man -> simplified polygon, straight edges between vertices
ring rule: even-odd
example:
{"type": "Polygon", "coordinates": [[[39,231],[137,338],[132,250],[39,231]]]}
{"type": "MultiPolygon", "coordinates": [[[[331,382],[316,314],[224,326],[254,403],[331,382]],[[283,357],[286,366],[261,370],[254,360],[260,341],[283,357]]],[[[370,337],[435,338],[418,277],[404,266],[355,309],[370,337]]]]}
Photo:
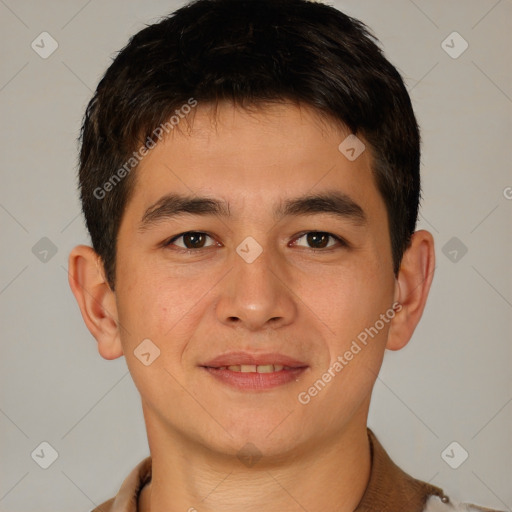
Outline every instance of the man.
{"type": "Polygon", "coordinates": [[[300,0],[198,0],[135,35],[109,67],[88,107],[82,129],[79,177],[83,210],[94,247],[77,246],[69,256],[70,285],[101,355],[108,360],[124,355],[141,397],[151,455],[132,470],[116,496],[94,509],[102,512],[249,511],[414,511],[486,510],[472,505],[453,504],[440,488],[414,479],[395,466],[367,424],[371,393],[386,349],[397,350],[406,345],[422,315],[434,272],[434,244],[430,232],[415,230],[420,193],[418,128],[407,91],[398,72],[383,56],[363,24],[326,5],[300,0]]]}

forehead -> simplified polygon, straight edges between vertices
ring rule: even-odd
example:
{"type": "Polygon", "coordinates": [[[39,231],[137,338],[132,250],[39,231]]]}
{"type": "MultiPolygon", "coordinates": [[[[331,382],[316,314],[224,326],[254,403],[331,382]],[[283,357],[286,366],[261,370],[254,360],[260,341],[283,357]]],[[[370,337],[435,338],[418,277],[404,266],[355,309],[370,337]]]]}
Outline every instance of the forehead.
{"type": "Polygon", "coordinates": [[[217,106],[199,104],[191,115],[181,120],[179,126],[146,155],[136,170],[136,176],[131,202],[140,213],[165,193],[176,192],[191,195],[210,195],[228,200],[235,214],[239,205],[248,207],[244,214],[256,213],[254,206],[268,205],[268,212],[275,211],[274,206],[285,197],[330,190],[338,190],[368,207],[371,200],[379,202],[380,196],[376,189],[371,168],[371,156],[368,147],[355,159],[347,158],[345,141],[350,134],[346,128],[309,107],[286,104],[267,105],[248,110],[225,103],[217,106]]]}

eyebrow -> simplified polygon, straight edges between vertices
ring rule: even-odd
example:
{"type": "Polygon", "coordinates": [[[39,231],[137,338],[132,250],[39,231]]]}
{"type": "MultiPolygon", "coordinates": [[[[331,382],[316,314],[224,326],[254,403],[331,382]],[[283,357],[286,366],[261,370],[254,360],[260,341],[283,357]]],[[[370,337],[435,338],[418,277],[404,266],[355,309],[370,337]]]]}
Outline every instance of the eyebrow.
{"type": "MultiPolygon", "coordinates": [[[[273,211],[274,218],[279,219],[289,216],[304,216],[318,214],[330,214],[342,219],[350,221],[357,225],[364,225],[367,221],[367,217],[362,207],[347,195],[340,192],[329,192],[306,195],[282,201],[273,211]]],[[[227,218],[231,217],[229,205],[226,201],[207,197],[202,197],[174,194],[169,194],[164,196],[146,210],[139,224],[139,231],[145,231],[162,221],[185,215],[210,216],[216,216],[222,218],[227,218]]]]}

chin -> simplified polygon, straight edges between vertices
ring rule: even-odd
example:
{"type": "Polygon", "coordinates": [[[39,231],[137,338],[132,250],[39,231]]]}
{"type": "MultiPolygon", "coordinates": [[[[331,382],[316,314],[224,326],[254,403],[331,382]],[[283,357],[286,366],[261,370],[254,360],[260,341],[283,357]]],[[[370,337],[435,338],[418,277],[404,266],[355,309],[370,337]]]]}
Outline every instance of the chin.
{"type": "Polygon", "coordinates": [[[304,441],[304,431],[300,426],[288,424],[283,420],[288,413],[262,419],[257,413],[249,417],[234,419],[233,423],[226,426],[226,432],[221,429],[216,429],[217,434],[215,440],[210,437],[207,442],[215,444],[210,447],[223,453],[230,454],[236,453],[239,458],[273,457],[283,456],[292,452],[296,449],[297,445],[304,441]]]}

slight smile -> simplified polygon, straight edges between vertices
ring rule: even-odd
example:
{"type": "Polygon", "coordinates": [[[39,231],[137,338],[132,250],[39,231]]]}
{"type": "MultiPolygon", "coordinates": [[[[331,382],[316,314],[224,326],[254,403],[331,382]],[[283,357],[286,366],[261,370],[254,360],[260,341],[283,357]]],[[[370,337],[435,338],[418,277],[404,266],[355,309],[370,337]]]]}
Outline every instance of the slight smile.
{"type": "Polygon", "coordinates": [[[280,354],[259,354],[243,352],[223,354],[200,366],[217,380],[238,390],[251,391],[268,390],[295,380],[307,369],[308,365],[293,358],[280,354]]]}

